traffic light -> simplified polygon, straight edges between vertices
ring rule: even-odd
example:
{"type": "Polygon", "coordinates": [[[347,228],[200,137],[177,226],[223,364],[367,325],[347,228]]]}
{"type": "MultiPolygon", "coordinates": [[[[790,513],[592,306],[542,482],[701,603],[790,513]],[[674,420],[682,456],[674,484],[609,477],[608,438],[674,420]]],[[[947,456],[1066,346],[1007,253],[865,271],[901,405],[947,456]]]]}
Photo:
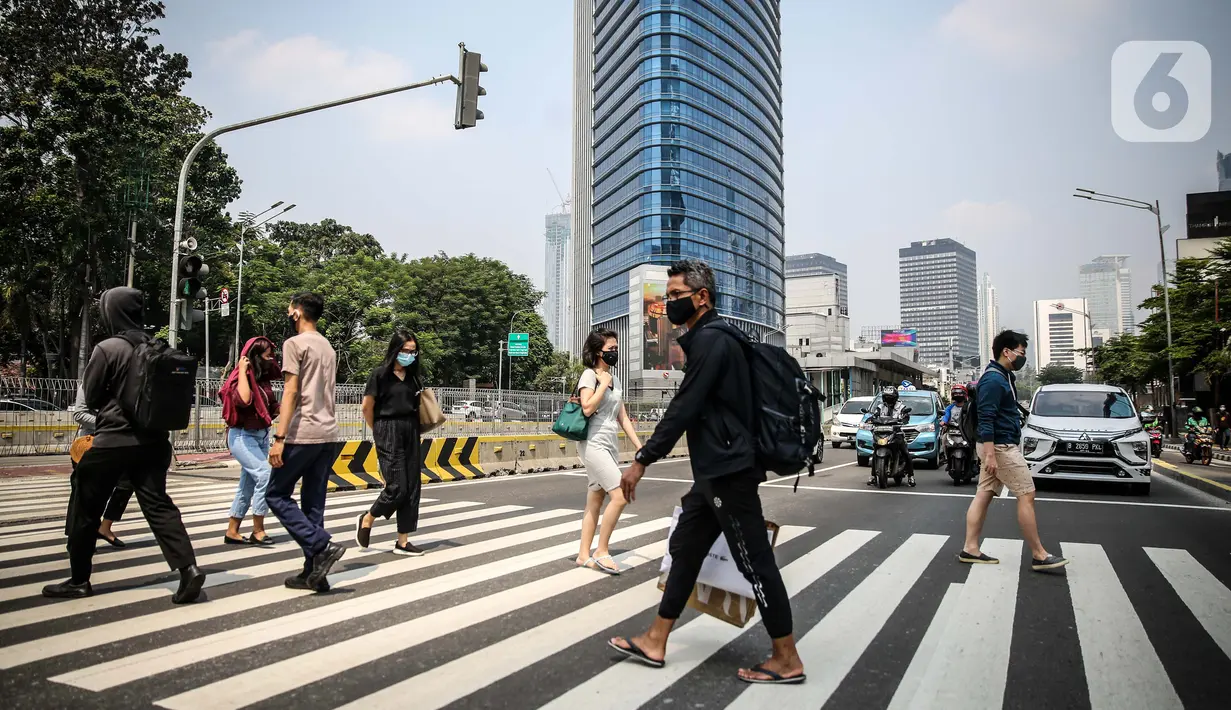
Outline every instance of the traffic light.
{"type": "Polygon", "coordinates": [[[202,284],[202,280],[209,272],[209,268],[198,255],[189,255],[181,259],[178,266],[178,275],[177,298],[180,302],[178,329],[184,331],[192,330],[195,323],[205,321],[205,311],[193,308],[193,301],[207,298],[207,292],[202,284]]]}
{"type": "Polygon", "coordinates": [[[460,62],[459,69],[461,83],[457,87],[455,118],[455,129],[474,127],[477,121],[484,118],[482,111],[478,110],[478,97],[486,95],[485,89],[479,85],[479,75],[489,70],[481,61],[481,55],[476,52],[470,52],[465,49],[464,43],[459,43],[460,62]]]}

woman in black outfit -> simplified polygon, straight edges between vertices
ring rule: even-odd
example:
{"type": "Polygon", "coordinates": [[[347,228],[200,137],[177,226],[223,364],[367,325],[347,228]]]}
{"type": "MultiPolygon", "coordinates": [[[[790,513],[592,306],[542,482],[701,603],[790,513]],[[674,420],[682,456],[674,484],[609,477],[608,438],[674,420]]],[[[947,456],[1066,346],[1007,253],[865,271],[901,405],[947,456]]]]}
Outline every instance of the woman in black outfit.
{"type": "Polygon", "coordinates": [[[385,486],[368,512],[361,513],[357,519],[355,538],[360,547],[368,548],[372,530],[376,517],[388,518],[396,513],[398,537],[394,553],[410,556],[422,556],[424,551],[409,542],[408,538],[417,528],[421,492],[419,414],[419,395],[423,388],[416,337],[412,333],[399,329],[392,336],[384,363],[372,373],[367,384],[362,406],[364,418],[373,431],[378,458],[385,486]]]}

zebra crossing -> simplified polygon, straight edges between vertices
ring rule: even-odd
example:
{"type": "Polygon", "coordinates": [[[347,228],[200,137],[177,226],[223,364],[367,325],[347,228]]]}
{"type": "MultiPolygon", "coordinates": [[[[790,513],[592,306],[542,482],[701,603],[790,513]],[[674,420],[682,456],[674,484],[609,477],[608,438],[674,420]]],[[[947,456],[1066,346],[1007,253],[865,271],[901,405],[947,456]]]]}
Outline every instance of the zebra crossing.
{"type": "Polygon", "coordinates": [[[1060,551],[1074,561],[1062,575],[1035,575],[1026,564],[1028,549],[1021,540],[988,538],[983,550],[1003,560],[1000,565],[962,567],[952,557],[960,539],[931,533],[782,524],[777,550],[786,588],[798,610],[796,636],[809,678],[803,686],[745,686],[734,679],[735,666],[751,664],[767,646],[756,618],[742,629],[689,610],[672,633],[662,670],[616,660],[603,644],[608,636],[641,630],[660,600],[658,574],[671,517],[626,513],[613,537],[613,552],[624,573],[614,578],[574,566],[581,508],[540,506],[499,496],[469,495],[465,486],[428,487],[415,542],[430,551],[421,559],[393,556],[394,525],[378,524],[367,552],[349,542],[355,516],[374,500],[375,491],[330,494],[325,526],[351,548],[321,595],[286,589],[281,581],[302,569],[302,554],[271,516],[266,528],[280,543],[268,548],[223,546],[233,483],[172,477],[169,483],[208,579],[205,602],[175,608],[168,599],[176,583],[135,504],[114,530],[129,546],[98,551],[91,598],[54,602],[40,598],[41,586],[67,576],[62,527],[67,481],[0,482],[0,512],[14,522],[0,525],[0,674],[16,706],[160,707],[175,710],[295,705],[313,708],[492,707],[606,710],[665,706],[691,699],[689,707],[766,708],[876,707],[956,710],[1028,706],[1029,689],[1013,685],[1013,668],[1028,658],[1015,642],[1040,611],[1029,597],[1042,584],[1066,603],[1057,613],[1074,627],[1042,650],[1080,658],[1080,667],[1064,671],[1081,678],[1072,706],[1110,709],[1203,707],[1206,696],[1192,690],[1193,668],[1182,668],[1148,615],[1156,608],[1183,609],[1192,644],[1207,649],[1210,673],[1231,670],[1231,554],[1158,547],[1124,549],[1087,542],[1059,542],[1060,551]],[[903,661],[890,677],[868,666],[869,654],[899,646],[903,661]],[[875,701],[851,701],[873,685],[875,701]],[[1149,570],[1145,581],[1124,560],[1149,570]],[[837,589],[832,603],[813,603],[837,589]]]}

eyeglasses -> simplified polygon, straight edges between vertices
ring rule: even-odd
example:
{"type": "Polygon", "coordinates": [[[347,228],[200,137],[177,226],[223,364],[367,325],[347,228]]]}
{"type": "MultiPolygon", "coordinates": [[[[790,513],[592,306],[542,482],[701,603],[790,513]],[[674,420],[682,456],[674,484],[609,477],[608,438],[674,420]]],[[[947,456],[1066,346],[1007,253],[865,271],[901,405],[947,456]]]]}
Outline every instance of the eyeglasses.
{"type": "Polygon", "coordinates": [[[671,291],[666,294],[666,300],[671,301],[678,300],[686,296],[690,296],[697,291],[693,289],[685,291],[671,291]]]}

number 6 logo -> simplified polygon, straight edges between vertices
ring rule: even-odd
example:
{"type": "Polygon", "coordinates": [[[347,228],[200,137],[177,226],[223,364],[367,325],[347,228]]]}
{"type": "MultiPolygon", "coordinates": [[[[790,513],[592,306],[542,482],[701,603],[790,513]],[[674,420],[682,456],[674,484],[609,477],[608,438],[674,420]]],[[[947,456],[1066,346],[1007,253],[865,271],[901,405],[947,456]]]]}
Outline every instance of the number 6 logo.
{"type": "Polygon", "coordinates": [[[1112,57],[1111,78],[1112,125],[1118,136],[1128,142],[1195,142],[1205,137],[1212,125],[1212,79],[1211,58],[1205,47],[1199,43],[1186,41],[1131,41],[1119,46],[1112,57]]]}

